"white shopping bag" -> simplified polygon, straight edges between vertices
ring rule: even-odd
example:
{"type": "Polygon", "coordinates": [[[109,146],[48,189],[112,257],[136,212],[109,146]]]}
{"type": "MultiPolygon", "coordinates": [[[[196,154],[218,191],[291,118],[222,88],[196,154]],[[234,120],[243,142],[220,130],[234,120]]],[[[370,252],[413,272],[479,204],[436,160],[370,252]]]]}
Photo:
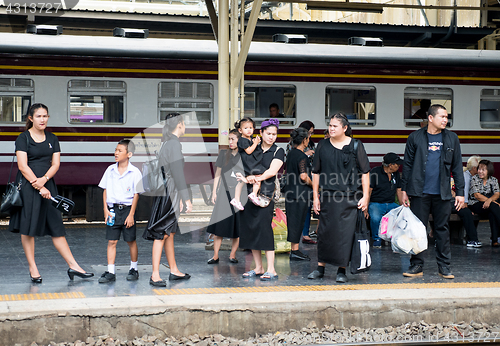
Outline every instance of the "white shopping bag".
{"type": "Polygon", "coordinates": [[[382,217],[379,227],[379,232],[378,230],[379,236],[380,238],[386,241],[392,241],[392,237],[394,232],[394,222],[399,214],[403,210],[404,206],[400,206],[391,210],[386,214],[382,217]]]}
{"type": "Polygon", "coordinates": [[[426,227],[413,213],[409,207],[403,207],[397,214],[392,223],[393,228],[392,231],[392,248],[394,252],[409,254],[417,254],[427,249],[428,245],[426,227]]]}

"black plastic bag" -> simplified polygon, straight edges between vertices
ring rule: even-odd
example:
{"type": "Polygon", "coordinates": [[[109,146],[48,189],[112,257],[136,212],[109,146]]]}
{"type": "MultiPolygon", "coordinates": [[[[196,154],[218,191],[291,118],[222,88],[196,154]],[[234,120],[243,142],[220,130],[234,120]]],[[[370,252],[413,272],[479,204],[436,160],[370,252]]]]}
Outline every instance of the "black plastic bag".
{"type": "Polygon", "coordinates": [[[371,265],[370,244],[369,245],[370,234],[366,227],[366,223],[363,212],[358,208],[357,213],[356,229],[355,231],[353,245],[351,253],[350,268],[351,273],[355,274],[367,271],[370,269],[371,265]]]}

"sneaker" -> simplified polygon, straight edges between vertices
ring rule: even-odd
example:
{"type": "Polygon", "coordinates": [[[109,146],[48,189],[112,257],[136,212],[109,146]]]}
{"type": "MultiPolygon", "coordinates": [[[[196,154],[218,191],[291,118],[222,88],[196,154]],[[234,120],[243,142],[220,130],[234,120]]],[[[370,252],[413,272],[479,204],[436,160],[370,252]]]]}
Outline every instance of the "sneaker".
{"type": "Polygon", "coordinates": [[[439,275],[444,278],[447,279],[454,279],[454,275],[452,274],[450,269],[448,268],[450,267],[438,266],[439,275]]]}
{"type": "Polygon", "coordinates": [[[241,202],[234,198],[230,201],[230,204],[234,206],[237,209],[241,211],[245,209],[244,208],[241,203],[241,202]]]}
{"type": "Polygon", "coordinates": [[[260,206],[260,201],[256,194],[252,192],[252,193],[249,194],[248,197],[251,201],[253,203],[258,206],[260,206]]]}
{"type": "Polygon", "coordinates": [[[116,275],[108,272],[109,271],[105,271],[98,280],[99,283],[107,283],[116,281],[116,275]]]}
{"type": "Polygon", "coordinates": [[[375,248],[380,248],[382,247],[382,243],[381,239],[377,239],[379,240],[374,240],[373,243],[372,247],[375,248]]]}
{"type": "Polygon", "coordinates": [[[138,280],[139,276],[139,272],[133,268],[132,267],[129,271],[126,279],[128,280],[126,281],[134,281],[138,280]]]}
{"type": "Polygon", "coordinates": [[[423,275],[423,269],[421,265],[411,265],[407,271],[403,273],[403,276],[408,277],[424,276],[423,275]]]}
{"type": "Polygon", "coordinates": [[[468,241],[467,243],[467,247],[475,248],[479,248],[482,247],[482,243],[478,241],[468,241]]]}

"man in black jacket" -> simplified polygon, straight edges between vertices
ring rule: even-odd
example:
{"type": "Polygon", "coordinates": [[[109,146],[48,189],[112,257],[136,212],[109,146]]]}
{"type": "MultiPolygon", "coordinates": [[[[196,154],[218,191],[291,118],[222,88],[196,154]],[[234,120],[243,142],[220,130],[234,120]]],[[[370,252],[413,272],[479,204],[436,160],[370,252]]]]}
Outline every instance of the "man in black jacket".
{"type": "MultiPolygon", "coordinates": [[[[426,226],[431,212],[434,222],[434,234],[436,245],[436,255],[439,273],[443,277],[447,279],[455,278],[450,269],[450,260],[451,256],[448,220],[451,213],[451,175],[453,175],[456,188],[455,206],[458,211],[464,206],[464,181],[462,167],[462,159],[460,145],[457,135],[445,128],[448,121],[448,114],[445,107],[441,105],[432,105],[428,111],[428,126],[411,133],[406,143],[402,179],[402,185],[403,205],[410,206],[411,210],[426,226]]],[[[411,257],[409,269],[403,275],[407,277],[423,276],[423,252],[411,257]]]]}

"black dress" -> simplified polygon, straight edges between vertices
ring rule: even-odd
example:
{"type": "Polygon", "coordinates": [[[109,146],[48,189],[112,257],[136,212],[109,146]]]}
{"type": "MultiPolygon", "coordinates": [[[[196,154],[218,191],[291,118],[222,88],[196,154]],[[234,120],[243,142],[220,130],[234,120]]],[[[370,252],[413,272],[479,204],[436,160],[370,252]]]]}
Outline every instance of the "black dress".
{"type": "Polygon", "coordinates": [[[151,214],[145,230],[143,234],[143,238],[149,240],[162,240],[165,234],[177,233],[179,231],[178,220],[180,212],[180,200],[185,201],[189,199],[189,195],[184,175],[184,159],[182,154],[180,141],[175,135],[171,135],[171,137],[165,142],[160,151],[160,163],[164,168],[166,175],[166,187],[164,195],[155,197],[152,208],[151,214]]]}
{"type": "Polygon", "coordinates": [[[221,174],[217,190],[217,197],[209,225],[207,228],[207,232],[220,237],[231,238],[239,238],[240,214],[229,202],[235,197],[235,188],[238,182],[235,176],[235,172],[243,173],[243,169],[240,156],[238,153],[234,155],[226,150],[221,150],[216,162],[216,166],[221,168],[221,174]]]}
{"type": "MultiPolygon", "coordinates": [[[[244,203],[245,209],[241,212],[240,221],[240,248],[254,250],[274,251],[274,237],[271,223],[274,211],[274,200],[269,205],[264,208],[254,205],[252,202],[244,203]]],[[[267,151],[263,152],[262,165],[268,170],[274,158],[284,162],[284,150],[273,144],[267,151]]],[[[269,197],[273,196],[275,185],[275,176],[261,182],[261,193],[269,197]]],[[[253,184],[247,184],[247,189],[249,193],[252,191],[253,184]]]]}
{"type": "MultiPolygon", "coordinates": [[[[42,197],[32,186],[19,171],[16,178],[17,183],[21,178],[21,194],[23,202],[23,207],[14,212],[11,216],[8,229],[12,232],[34,237],[49,235],[53,237],[60,237],[66,234],[62,219],[61,213],[53,207],[51,201],[42,197]]],[[[18,136],[15,143],[17,151],[27,152],[28,165],[37,177],[43,177],[51,166],[53,153],[61,152],[59,142],[56,136],[50,132],[45,131],[45,141],[39,143],[35,142],[27,130],[18,136]]],[[[56,185],[54,179],[50,179],[44,185],[50,192],[53,197],[58,194],[56,185]]]]}
{"type": "Polygon", "coordinates": [[[353,152],[355,139],[341,149],[335,148],[329,140],[324,140],[319,143],[314,159],[313,173],[319,174],[320,187],[322,191],[318,233],[318,262],[328,263],[340,267],[346,267],[349,263],[356,225],[357,211],[357,203],[362,196],[361,185],[361,175],[369,172],[370,168],[369,161],[362,143],[358,141],[357,153],[353,152]]]}
{"type": "Polygon", "coordinates": [[[312,187],[308,185],[300,179],[300,174],[305,173],[310,177],[310,168],[309,159],[304,152],[293,147],[289,152],[286,159],[286,183],[284,191],[285,205],[288,232],[287,241],[294,243],[299,243],[307,216],[310,209],[310,204],[312,193],[312,187]]]}

